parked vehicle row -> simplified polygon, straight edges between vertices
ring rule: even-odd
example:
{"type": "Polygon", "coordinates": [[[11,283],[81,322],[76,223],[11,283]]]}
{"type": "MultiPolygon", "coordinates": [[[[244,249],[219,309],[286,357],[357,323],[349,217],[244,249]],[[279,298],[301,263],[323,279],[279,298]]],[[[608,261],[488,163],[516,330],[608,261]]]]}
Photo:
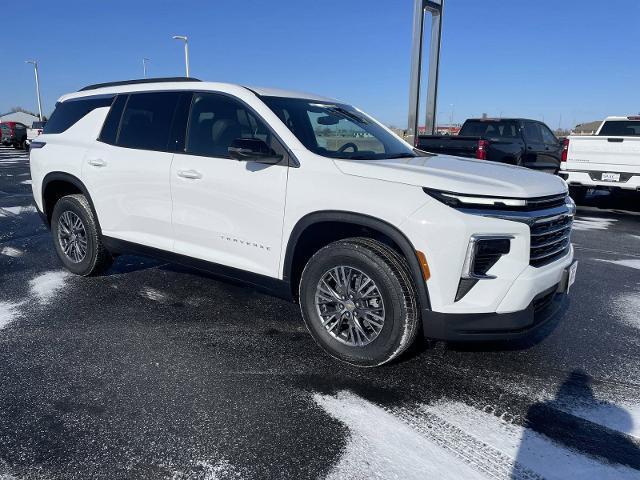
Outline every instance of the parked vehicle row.
{"type": "Polygon", "coordinates": [[[493,161],[532,168],[552,173],[558,172],[560,165],[562,145],[548,126],[541,122],[535,120],[512,118],[484,118],[480,119],[469,119],[465,121],[458,135],[419,135],[415,146],[425,151],[493,161]]]}
{"type": "Polygon", "coordinates": [[[619,189],[640,191],[640,116],[615,117],[611,116],[604,120],[594,136],[570,136],[564,140],[560,176],[566,180],[569,185],[572,197],[579,201],[583,199],[589,189],[619,189]]]}
{"type": "Polygon", "coordinates": [[[117,254],[128,252],[150,255],[208,270],[299,302],[306,326],[317,343],[332,356],[359,366],[377,366],[398,357],[420,336],[450,340],[483,340],[526,336],[551,318],[574,280],[576,269],[570,237],[575,207],[561,178],[530,170],[428,153],[409,145],[367,114],[343,102],[309,94],[183,79],[152,80],[90,86],[61,98],[42,135],[32,142],[30,159],[33,194],[39,212],[52,231],[57,254],[68,271],[89,276],[107,269],[117,254]]]}

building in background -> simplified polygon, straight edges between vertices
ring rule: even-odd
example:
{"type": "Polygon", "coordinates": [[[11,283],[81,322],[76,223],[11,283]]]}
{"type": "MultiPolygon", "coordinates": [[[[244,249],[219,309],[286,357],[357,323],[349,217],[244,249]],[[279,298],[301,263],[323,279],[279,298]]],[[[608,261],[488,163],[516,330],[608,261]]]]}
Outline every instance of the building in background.
{"type": "Polygon", "coordinates": [[[571,135],[594,135],[598,129],[602,122],[603,121],[594,121],[586,123],[579,124],[572,130],[571,135]]]}
{"type": "Polygon", "coordinates": [[[17,111],[4,114],[0,114],[0,123],[5,122],[18,122],[23,124],[30,128],[34,121],[39,121],[37,116],[26,112],[20,111],[17,111]]]}

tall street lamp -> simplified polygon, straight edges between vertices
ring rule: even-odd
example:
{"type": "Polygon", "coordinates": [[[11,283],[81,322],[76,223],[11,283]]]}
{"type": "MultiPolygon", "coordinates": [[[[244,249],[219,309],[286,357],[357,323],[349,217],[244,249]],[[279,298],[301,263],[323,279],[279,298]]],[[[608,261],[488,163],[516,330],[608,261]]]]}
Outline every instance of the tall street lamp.
{"type": "Polygon", "coordinates": [[[143,77],[146,78],[147,76],[147,62],[151,59],[147,58],[143,58],[142,60],[143,66],[143,77]]]}
{"type": "Polygon", "coordinates": [[[39,82],[38,69],[38,62],[35,60],[29,60],[24,63],[31,64],[35,67],[34,68],[36,88],[38,107],[39,116],[39,120],[42,121],[43,117],[42,115],[41,98],[39,82]]]}
{"type": "Polygon", "coordinates": [[[185,63],[186,71],[186,77],[190,77],[189,68],[189,61],[188,40],[188,36],[176,35],[172,39],[181,40],[184,42],[185,63]]]}

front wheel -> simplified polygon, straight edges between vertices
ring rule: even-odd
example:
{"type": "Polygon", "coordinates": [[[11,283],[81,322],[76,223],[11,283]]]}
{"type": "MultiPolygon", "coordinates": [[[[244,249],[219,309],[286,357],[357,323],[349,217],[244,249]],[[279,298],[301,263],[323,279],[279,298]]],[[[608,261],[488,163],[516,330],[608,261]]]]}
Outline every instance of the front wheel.
{"type": "Polygon", "coordinates": [[[113,262],[113,258],[103,245],[99,232],[96,219],[87,200],[84,195],[76,194],[63,197],[56,203],[52,215],[51,226],[56,252],[66,269],[76,274],[86,276],[98,274],[108,269],[113,262]]]}
{"type": "Polygon", "coordinates": [[[391,248],[380,242],[366,238],[353,238],[335,242],[321,249],[309,260],[303,272],[300,284],[300,302],[303,318],[309,331],[318,345],[335,358],[357,366],[372,367],[387,363],[402,354],[414,341],[419,330],[419,311],[416,291],[406,261],[391,248]]]}

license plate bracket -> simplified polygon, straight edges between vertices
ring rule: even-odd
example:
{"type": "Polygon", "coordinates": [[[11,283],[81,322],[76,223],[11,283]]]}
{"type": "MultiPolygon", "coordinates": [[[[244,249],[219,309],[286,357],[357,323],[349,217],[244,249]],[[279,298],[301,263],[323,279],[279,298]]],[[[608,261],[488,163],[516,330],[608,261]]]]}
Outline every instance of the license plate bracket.
{"type": "Polygon", "coordinates": [[[619,182],[620,180],[620,173],[606,172],[602,172],[601,176],[601,180],[604,181],[619,182]]]}

